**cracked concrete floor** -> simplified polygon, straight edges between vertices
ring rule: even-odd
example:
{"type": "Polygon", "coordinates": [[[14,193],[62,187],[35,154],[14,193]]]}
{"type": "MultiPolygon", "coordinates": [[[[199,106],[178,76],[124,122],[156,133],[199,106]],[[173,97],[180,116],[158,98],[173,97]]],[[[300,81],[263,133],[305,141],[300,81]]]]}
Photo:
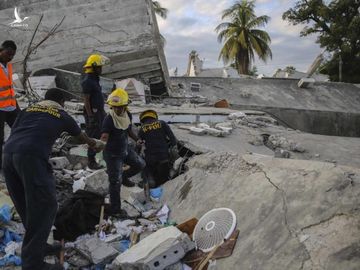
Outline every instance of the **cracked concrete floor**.
{"type": "Polygon", "coordinates": [[[219,207],[228,207],[236,212],[240,235],[232,257],[216,261],[219,269],[280,269],[288,270],[295,269],[329,269],[333,270],[346,269],[354,270],[360,268],[360,207],[360,169],[336,165],[336,164],[313,161],[286,159],[278,159],[261,155],[245,155],[210,152],[193,158],[188,163],[189,171],[175,179],[165,184],[164,201],[169,204],[171,211],[171,219],[182,222],[193,217],[199,218],[209,210],[219,207]]]}

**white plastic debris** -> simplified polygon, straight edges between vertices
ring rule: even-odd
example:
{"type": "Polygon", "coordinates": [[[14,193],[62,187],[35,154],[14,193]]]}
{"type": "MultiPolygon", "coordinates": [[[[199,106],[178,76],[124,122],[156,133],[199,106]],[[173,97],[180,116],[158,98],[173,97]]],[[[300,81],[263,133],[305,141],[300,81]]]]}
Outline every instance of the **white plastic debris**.
{"type": "Polygon", "coordinates": [[[162,224],[165,224],[168,220],[169,213],[170,211],[169,207],[165,204],[157,213],[156,215],[162,224]]]}
{"type": "Polygon", "coordinates": [[[79,190],[84,190],[85,186],[85,180],[84,182],[85,177],[82,177],[82,178],[76,181],[74,181],[72,188],[73,186],[73,193],[74,193],[79,190]]]}

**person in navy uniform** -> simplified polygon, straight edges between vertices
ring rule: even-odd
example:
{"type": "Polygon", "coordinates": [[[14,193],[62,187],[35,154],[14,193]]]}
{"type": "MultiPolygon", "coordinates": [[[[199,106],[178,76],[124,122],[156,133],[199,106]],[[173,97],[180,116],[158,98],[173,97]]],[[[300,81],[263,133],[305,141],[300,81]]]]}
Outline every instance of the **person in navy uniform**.
{"type": "Polygon", "coordinates": [[[90,138],[82,132],[75,120],[66,113],[63,109],[65,99],[62,91],[58,89],[51,89],[46,92],[44,100],[21,111],[12,127],[11,134],[4,147],[3,169],[6,183],[10,196],[25,228],[25,234],[22,246],[22,270],[64,269],[60,264],[46,264],[43,257],[54,252],[53,247],[46,243],[57,212],[56,188],[51,166],[48,161],[55,141],[61,133],[66,132],[73,136],[76,136],[79,141],[87,144],[95,151],[99,151],[104,147],[103,143],[90,138]]]}
{"type": "Polygon", "coordinates": [[[146,166],[144,170],[144,180],[149,183],[151,187],[157,187],[164,183],[169,179],[170,163],[170,158],[169,149],[177,146],[177,141],[172,131],[167,123],[161,120],[158,120],[158,114],[153,110],[146,110],[140,114],[141,127],[138,136],[140,140],[139,143],[143,143],[145,146],[145,156],[146,166]]]}
{"type": "Polygon", "coordinates": [[[104,120],[102,130],[101,140],[107,143],[104,152],[104,158],[106,163],[109,182],[109,187],[111,210],[111,215],[123,218],[127,216],[127,213],[121,209],[120,195],[121,185],[127,182],[127,186],[134,186],[135,184],[130,181],[129,178],[135,175],[145,168],[145,162],[128,143],[128,136],[132,137],[136,142],[138,139],[132,131],[131,116],[127,108],[129,101],[128,94],[124,89],[118,88],[109,95],[107,103],[111,106],[111,110],[104,120]],[[124,164],[125,164],[131,167],[127,170],[123,171],[124,164]]]}
{"type": "MultiPolygon", "coordinates": [[[[102,67],[110,62],[108,58],[102,55],[96,54],[91,54],[88,58],[84,66],[85,75],[81,83],[83,95],[84,95],[84,114],[86,130],[87,135],[94,138],[99,139],[101,134],[102,123],[106,115],[104,107],[104,97],[102,92],[102,88],[100,84],[100,76],[102,73],[102,67]]],[[[95,170],[100,169],[103,167],[96,162],[95,155],[96,157],[96,152],[89,148],[87,153],[88,157],[88,168],[95,170]]]]}

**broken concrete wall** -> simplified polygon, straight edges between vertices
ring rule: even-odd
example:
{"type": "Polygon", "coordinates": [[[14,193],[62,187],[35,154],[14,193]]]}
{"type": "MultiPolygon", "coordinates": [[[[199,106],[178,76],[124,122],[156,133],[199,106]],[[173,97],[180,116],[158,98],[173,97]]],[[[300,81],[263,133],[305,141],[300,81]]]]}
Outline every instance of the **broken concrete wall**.
{"type": "Polygon", "coordinates": [[[360,220],[359,204],[360,200],[360,170],[354,168],[338,166],[328,163],[309,161],[276,159],[263,156],[247,155],[243,156],[225,153],[210,153],[193,158],[188,163],[189,171],[175,180],[165,184],[164,200],[168,202],[171,209],[171,218],[180,223],[192,217],[199,218],[209,210],[220,207],[228,207],[235,211],[240,232],[234,253],[231,257],[217,261],[218,269],[245,269],[277,269],[281,270],[316,269],[357,269],[360,264],[359,244],[360,240],[360,229],[358,225],[360,220]]]}
{"type": "Polygon", "coordinates": [[[355,136],[360,137],[360,115],[359,111],[360,103],[360,92],[358,88],[352,84],[327,82],[317,82],[308,88],[297,88],[297,80],[267,79],[233,79],[211,78],[199,78],[171,77],[172,85],[180,85],[190,92],[190,83],[201,83],[200,91],[192,94],[205,96],[214,102],[224,98],[228,100],[232,109],[247,110],[259,110],[267,112],[278,119],[281,124],[287,125],[291,128],[317,134],[343,136],[355,136]]]}
{"type": "Polygon", "coordinates": [[[151,86],[154,85],[165,94],[168,83],[168,71],[156,19],[150,0],[103,0],[99,1],[89,0],[52,0],[48,1],[36,0],[27,0],[23,1],[0,1],[0,40],[13,39],[19,47],[18,52],[14,60],[16,71],[22,71],[21,62],[24,58],[25,52],[35,28],[39,21],[41,14],[45,15],[38,33],[34,40],[34,44],[40,41],[55,24],[59,23],[65,15],[65,20],[55,35],[51,37],[37,49],[36,54],[32,55],[28,63],[28,70],[34,71],[39,69],[57,67],[72,71],[81,72],[83,63],[91,53],[101,53],[111,58],[111,65],[104,68],[103,75],[110,78],[117,79],[132,77],[136,78],[151,86]],[[14,9],[16,5],[20,9],[20,18],[29,17],[20,26],[9,25],[14,19],[14,9]]]}

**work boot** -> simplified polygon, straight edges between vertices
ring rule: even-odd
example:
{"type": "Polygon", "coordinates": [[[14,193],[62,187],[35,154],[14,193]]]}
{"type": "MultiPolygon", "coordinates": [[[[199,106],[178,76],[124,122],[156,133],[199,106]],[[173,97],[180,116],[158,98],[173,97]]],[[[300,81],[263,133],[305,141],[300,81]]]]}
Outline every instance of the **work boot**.
{"type": "Polygon", "coordinates": [[[92,160],[88,162],[88,167],[92,170],[98,170],[103,168],[105,167],[99,164],[94,160],[92,160]]]}
{"type": "Polygon", "coordinates": [[[40,270],[64,270],[64,267],[62,265],[58,264],[54,264],[44,263],[44,265],[42,269],[40,270]]]}
{"type": "Polygon", "coordinates": [[[134,187],[135,185],[135,183],[131,181],[127,178],[123,178],[122,185],[126,186],[127,187],[134,187]]]}
{"type": "Polygon", "coordinates": [[[46,244],[45,253],[46,256],[59,256],[61,251],[62,251],[62,247],[61,243],[57,242],[53,243],[55,244],[49,245],[51,244],[46,244]]]}

